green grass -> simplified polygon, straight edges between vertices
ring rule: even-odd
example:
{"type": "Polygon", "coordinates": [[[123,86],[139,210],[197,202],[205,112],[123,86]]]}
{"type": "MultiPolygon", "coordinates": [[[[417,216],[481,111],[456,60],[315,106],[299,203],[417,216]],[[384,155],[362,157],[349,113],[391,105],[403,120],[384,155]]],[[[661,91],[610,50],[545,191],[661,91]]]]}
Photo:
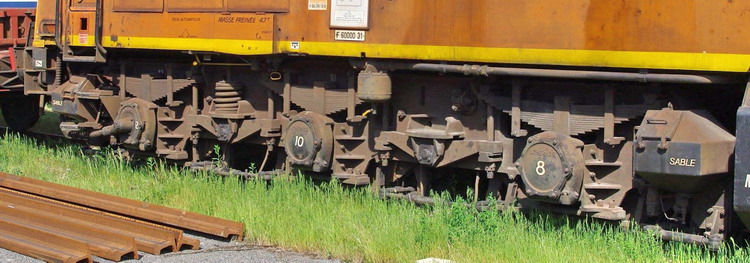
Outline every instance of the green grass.
{"type": "Polygon", "coordinates": [[[44,144],[19,135],[7,134],[0,141],[0,171],[7,172],[45,180],[244,222],[246,226],[247,242],[274,246],[357,262],[409,262],[428,257],[446,258],[461,262],[739,262],[750,260],[746,249],[725,249],[711,254],[699,247],[677,243],[665,244],[640,231],[630,231],[611,225],[540,214],[525,216],[517,213],[477,212],[461,206],[423,208],[404,202],[378,200],[366,189],[346,189],[335,183],[316,185],[305,179],[278,179],[271,183],[252,181],[246,183],[183,171],[175,167],[154,162],[141,165],[131,165],[111,152],[85,157],[78,146],[63,144],[44,144]]]}

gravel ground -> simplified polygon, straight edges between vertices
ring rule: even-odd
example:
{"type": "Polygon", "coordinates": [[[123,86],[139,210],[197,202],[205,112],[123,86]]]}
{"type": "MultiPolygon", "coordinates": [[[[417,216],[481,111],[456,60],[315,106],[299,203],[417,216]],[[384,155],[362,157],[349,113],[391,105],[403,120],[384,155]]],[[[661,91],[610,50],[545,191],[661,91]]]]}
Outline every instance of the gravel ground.
{"type": "MultiPolygon", "coordinates": [[[[275,248],[251,246],[246,244],[210,239],[199,236],[189,235],[188,236],[201,240],[201,250],[188,250],[175,253],[169,253],[157,256],[149,254],[140,253],[140,260],[127,260],[121,262],[130,263],[160,263],[195,262],[218,263],[232,262],[245,263],[262,263],[281,262],[294,263],[298,262],[333,263],[339,263],[342,261],[336,260],[324,259],[309,255],[285,251],[275,248]]],[[[11,251],[0,249],[0,263],[12,262],[13,263],[33,263],[42,262],[11,251]]],[[[111,261],[95,258],[95,262],[104,263],[110,263],[111,261]]]]}

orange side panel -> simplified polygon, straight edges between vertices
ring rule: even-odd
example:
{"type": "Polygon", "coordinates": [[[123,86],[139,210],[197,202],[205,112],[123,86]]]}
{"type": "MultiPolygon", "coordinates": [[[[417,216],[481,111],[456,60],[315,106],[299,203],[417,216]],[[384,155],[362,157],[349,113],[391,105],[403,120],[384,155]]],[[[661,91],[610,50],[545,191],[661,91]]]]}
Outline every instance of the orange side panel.
{"type": "Polygon", "coordinates": [[[70,10],[77,11],[86,11],[95,10],[96,6],[96,0],[69,0],[67,1],[61,0],[59,1],[64,1],[64,3],[70,3],[70,10]]]}
{"type": "Polygon", "coordinates": [[[188,1],[182,0],[167,0],[167,12],[211,12],[222,11],[224,7],[222,6],[224,5],[223,0],[192,0],[188,1]]]}
{"type": "Polygon", "coordinates": [[[95,42],[94,28],[95,22],[95,12],[70,12],[69,15],[70,20],[68,25],[64,27],[67,30],[69,38],[64,41],[73,46],[94,46],[95,42]]]}
{"type": "Polygon", "coordinates": [[[164,0],[114,0],[113,7],[114,12],[156,12],[161,13],[164,9],[164,0]]]}
{"type": "Polygon", "coordinates": [[[258,12],[262,11],[267,12],[288,12],[290,5],[290,0],[255,0],[251,1],[245,0],[226,0],[227,10],[230,11],[236,11],[240,12],[249,11],[258,12]]]}
{"type": "Polygon", "coordinates": [[[211,39],[243,39],[273,41],[273,14],[240,14],[224,15],[216,13],[177,13],[163,14],[141,13],[111,13],[104,19],[104,37],[112,36],[162,38],[211,39]]]}
{"type": "MultiPolygon", "coordinates": [[[[306,53],[312,55],[437,60],[472,62],[538,64],[609,67],[678,69],[746,72],[750,67],[750,23],[750,1],[658,0],[630,0],[614,1],[592,0],[466,0],[369,0],[368,28],[357,33],[362,39],[336,39],[337,28],[330,27],[333,1],[342,1],[352,5],[360,0],[329,0],[325,8],[309,8],[310,0],[164,0],[164,13],[143,13],[113,12],[113,3],[126,0],[104,0],[103,42],[106,47],[139,48],[177,50],[206,50],[235,54],[265,54],[270,49],[266,46],[270,41],[272,53],[306,53]]],[[[75,0],[72,8],[86,8],[96,0],[75,0]]],[[[145,6],[150,3],[158,5],[159,0],[137,0],[145,6]]],[[[139,5],[133,2],[126,4],[131,7],[139,5]]]]}
{"type": "MultiPolygon", "coordinates": [[[[750,14],[750,1],[654,0],[632,0],[614,1],[592,0],[474,0],[468,1],[446,0],[370,0],[369,16],[370,26],[365,43],[383,44],[515,48],[591,50],[717,53],[734,54],[750,54],[750,14]]],[[[325,11],[308,11],[308,0],[293,0],[289,15],[282,17],[279,21],[280,40],[323,42],[334,42],[334,31],[329,28],[330,9],[325,11]]]]}

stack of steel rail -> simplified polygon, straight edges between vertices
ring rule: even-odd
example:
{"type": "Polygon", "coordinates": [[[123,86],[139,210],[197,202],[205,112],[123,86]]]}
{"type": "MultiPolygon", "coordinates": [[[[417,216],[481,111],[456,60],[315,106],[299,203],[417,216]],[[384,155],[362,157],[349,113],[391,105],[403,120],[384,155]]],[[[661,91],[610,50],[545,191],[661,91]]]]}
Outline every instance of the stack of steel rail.
{"type": "Polygon", "coordinates": [[[199,249],[201,243],[197,240],[183,235],[183,230],[187,230],[228,239],[233,238],[241,239],[245,226],[241,223],[132,200],[14,175],[0,173],[0,247],[32,257],[50,262],[92,262],[92,256],[114,261],[139,258],[139,251],[151,254],[158,254],[186,249],[199,249]]]}

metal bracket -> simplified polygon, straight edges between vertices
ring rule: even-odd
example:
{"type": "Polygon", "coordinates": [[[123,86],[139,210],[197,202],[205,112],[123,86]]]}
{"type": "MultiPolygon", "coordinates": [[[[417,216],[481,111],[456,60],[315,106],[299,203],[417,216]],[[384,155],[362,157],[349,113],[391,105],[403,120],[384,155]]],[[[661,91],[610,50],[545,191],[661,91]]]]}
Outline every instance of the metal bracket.
{"type": "Polygon", "coordinates": [[[511,135],[515,137],[524,137],[528,135],[528,131],[521,128],[521,116],[522,112],[521,105],[521,89],[522,87],[521,82],[516,80],[512,82],[512,99],[511,122],[511,135]]]}
{"type": "Polygon", "coordinates": [[[615,126],[614,101],[615,91],[613,87],[607,87],[605,92],[604,115],[604,143],[608,144],[613,146],[621,144],[625,139],[624,137],[615,137],[615,126]]]}

